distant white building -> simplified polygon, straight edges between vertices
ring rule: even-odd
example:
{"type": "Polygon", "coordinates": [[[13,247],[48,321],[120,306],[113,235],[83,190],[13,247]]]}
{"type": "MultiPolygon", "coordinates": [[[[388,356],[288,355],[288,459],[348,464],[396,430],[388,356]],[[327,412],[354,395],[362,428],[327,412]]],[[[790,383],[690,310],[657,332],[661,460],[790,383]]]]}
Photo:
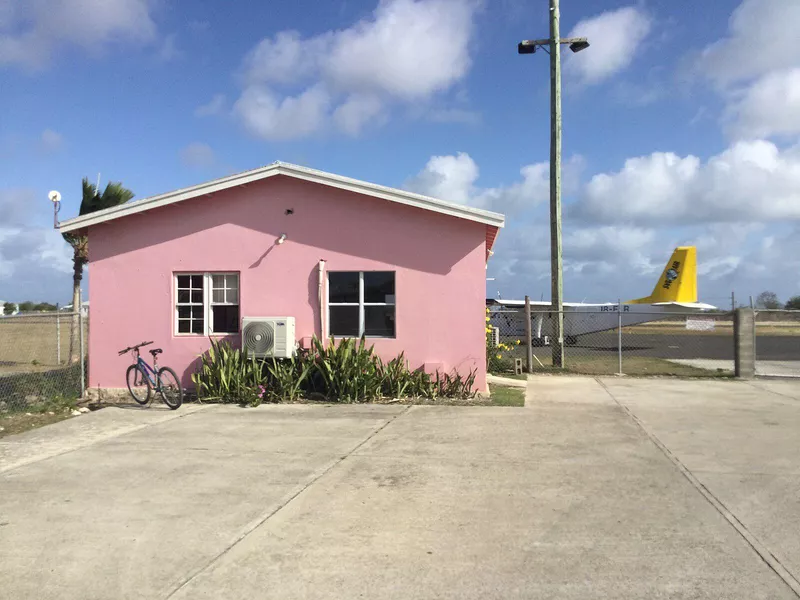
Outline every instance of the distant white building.
{"type": "MultiPolygon", "coordinates": [[[[88,316],[89,308],[89,300],[82,302],[81,307],[81,312],[83,316],[88,316]]],[[[60,308],[61,311],[69,312],[73,312],[73,305],[70,303],[60,308]]]]}

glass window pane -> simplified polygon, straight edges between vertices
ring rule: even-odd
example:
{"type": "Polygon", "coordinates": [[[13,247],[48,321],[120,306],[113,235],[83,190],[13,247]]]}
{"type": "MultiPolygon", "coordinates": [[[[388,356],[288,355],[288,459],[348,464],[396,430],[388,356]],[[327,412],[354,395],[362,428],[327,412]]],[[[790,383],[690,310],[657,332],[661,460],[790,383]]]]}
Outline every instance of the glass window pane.
{"type": "Polygon", "coordinates": [[[191,316],[194,319],[203,319],[204,315],[204,307],[201,305],[192,305],[191,308],[192,313],[191,316]]]}
{"type": "Polygon", "coordinates": [[[178,323],[178,332],[181,333],[189,333],[190,331],[190,321],[188,320],[179,320],[178,323]]]}
{"type": "Polygon", "coordinates": [[[225,275],[219,274],[212,274],[212,287],[221,289],[225,287],[225,275]]]}
{"type": "Polygon", "coordinates": [[[186,318],[190,318],[191,314],[191,306],[179,306],[178,309],[178,317],[181,319],[186,318]]]}
{"type": "Polygon", "coordinates": [[[238,288],[229,288],[226,292],[226,301],[229,303],[238,304],[238,288]]]}
{"type": "Polygon", "coordinates": [[[395,276],[394,272],[364,272],[364,301],[367,303],[394,303],[395,287],[395,276]]]}
{"type": "Polygon", "coordinates": [[[191,320],[192,327],[191,328],[191,333],[200,334],[204,334],[203,327],[203,320],[201,319],[191,320]]]}
{"type": "Polygon", "coordinates": [[[180,303],[188,303],[190,300],[190,292],[187,290],[179,290],[178,293],[178,297],[177,301],[180,303]]]}
{"type": "Polygon", "coordinates": [[[181,288],[188,288],[190,283],[190,276],[186,275],[178,275],[177,277],[178,287],[181,288]]]}
{"type": "Polygon", "coordinates": [[[212,293],[212,302],[221,302],[219,303],[225,302],[225,291],[223,290],[214,289],[212,293]]]}
{"type": "Polygon", "coordinates": [[[202,303],[203,301],[203,293],[202,289],[198,290],[193,289],[191,292],[191,302],[194,303],[202,303]]]}
{"type": "Polygon", "coordinates": [[[395,337],[395,306],[364,306],[365,316],[365,335],[370,336],[391,337],[395,337]]]}
{"type": "Polygon", "coordinates": [[[239,307],[235,305],[220,305],[212,307],[213,322],[213,333],[236,333],[239,329],[239,307]]]}
{"type": "Polygon", "coordinates": [[[337,337],[359,337],[359,306],[330,306],[330,322],[329,324],[330,334],[337,337]]]}
{"type": "Polygon", "coordinates": [[[329,272],[329,303],[359,303],[359,272],[329,272]]]}
{"type": "Polygon", "coordinates": [[[194,288],[198,289],[202,289],[203,285],[203,276],[201,275],[191,275],[191,287],[194,288]]]}

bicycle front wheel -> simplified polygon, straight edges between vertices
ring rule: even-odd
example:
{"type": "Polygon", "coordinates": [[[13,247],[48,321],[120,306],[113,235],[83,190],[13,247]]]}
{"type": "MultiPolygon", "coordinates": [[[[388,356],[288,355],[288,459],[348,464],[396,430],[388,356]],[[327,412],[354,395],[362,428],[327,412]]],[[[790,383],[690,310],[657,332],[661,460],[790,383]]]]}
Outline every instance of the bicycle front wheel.
{"type": "Polygon", "coordinates": [[[136,402],[141,405],[145,405],[150,401],[152,392],[152,386],[147,376],[138,365],[134,364],[128,367],[126,374],[127,387],[131,395],[136,402]]]}
{"type": "Polygon", "coordinates": [[[158,390],[164,402],[170,409],[175,410],[182,405],[183,391],[179,380],[175,372],[170,367],[162,367],[158,372],[159,386],[158,390]]]}

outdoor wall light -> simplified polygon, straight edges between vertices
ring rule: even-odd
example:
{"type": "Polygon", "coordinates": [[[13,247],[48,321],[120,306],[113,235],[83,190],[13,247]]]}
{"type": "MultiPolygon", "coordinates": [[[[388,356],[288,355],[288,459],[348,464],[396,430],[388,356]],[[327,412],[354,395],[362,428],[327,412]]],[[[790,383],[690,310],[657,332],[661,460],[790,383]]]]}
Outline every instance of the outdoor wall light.
{"type": "Polygon", "coordinates": [[[287,238],[287,234],[283,233],[282,233],[279,238],[278,238],[276,243],[279,245],[284,243],[284,242],[287,238]]]}

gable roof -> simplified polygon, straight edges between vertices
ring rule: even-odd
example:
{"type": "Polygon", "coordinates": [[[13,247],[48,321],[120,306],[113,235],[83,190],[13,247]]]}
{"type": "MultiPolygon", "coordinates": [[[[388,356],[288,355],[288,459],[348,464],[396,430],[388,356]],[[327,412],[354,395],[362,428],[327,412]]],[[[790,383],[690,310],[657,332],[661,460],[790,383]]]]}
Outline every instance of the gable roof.
{"type": "Polygon", "coordinates": [[[487,253],[497,233],[497,229],[504,226],[505,218],[502,214],[452,203],[426,196],[362,181],[287,163],[276,162],[266,166],[213,180],[208,182],[139,200],[70,219],[59,223],[60,232],[68,232],[85,228],[133,214],[168,205],[279,175],[283,175],[394,202],[480,223],[487,225],[487,253]]]}

